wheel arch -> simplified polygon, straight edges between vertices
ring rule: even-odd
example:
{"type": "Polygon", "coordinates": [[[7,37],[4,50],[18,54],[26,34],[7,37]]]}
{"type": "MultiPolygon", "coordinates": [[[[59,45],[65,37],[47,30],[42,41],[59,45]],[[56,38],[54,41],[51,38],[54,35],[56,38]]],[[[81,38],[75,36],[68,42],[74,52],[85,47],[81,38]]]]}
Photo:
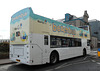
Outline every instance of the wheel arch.
{"type": "Polygon", "coordinates": [[[83,48],[83,51],[86,51],[86,48],[83,48]]]}

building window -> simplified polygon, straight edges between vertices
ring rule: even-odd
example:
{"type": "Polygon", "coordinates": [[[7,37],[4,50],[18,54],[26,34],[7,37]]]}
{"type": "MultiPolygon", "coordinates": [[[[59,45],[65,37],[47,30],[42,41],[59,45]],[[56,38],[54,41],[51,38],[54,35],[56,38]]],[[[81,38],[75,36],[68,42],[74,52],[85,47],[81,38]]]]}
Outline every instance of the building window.
{"type": "Polygon", "coordinates": [[[44,35],[44,45],[48,45],[48,36],[44,35]]]}
{"type": "Polygon", "coordinates": [[[94,32],[94,34],[98,34],[98,32],[94,32]]]}

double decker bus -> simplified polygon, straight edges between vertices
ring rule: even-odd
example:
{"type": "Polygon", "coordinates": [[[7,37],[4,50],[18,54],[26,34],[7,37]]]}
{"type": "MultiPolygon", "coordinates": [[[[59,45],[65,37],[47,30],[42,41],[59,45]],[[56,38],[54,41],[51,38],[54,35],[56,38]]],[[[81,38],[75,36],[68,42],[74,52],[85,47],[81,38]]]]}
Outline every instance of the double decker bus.
{"type": "Polygon", "coordinates": [[[29,65],[36,65],[48,63],[53,63],[51,64],[58,62],[58,61],[74,57],[89,54],[90,50],[89,42],[90,38],[90,34],[88,30],[85,30],[74,26],[59,22],[56,21],[39,15],[35,14],[30,7],[23,9],[19,11],[13,15],[12,14],[10,25],[10,55],[10,60],[21,63],[29,65]]]}

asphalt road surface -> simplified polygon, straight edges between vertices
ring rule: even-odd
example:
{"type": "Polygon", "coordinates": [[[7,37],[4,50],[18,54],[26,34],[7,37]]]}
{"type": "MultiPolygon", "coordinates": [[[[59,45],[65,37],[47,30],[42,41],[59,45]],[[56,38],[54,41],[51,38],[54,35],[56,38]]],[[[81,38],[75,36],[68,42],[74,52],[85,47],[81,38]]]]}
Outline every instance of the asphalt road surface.
{"type": "Polygon", "coordinates": [[[13,64],[4,65],[0,66],[0,71],[100,71],[100,58],[96,56],[91,56],[89,55],[85,57],[80,56],[80,57],[73,58],[61,61],[58,63],[53,65],[47,64],[34,66],[30,66],[22,64],[17,63],[13,64]]]}

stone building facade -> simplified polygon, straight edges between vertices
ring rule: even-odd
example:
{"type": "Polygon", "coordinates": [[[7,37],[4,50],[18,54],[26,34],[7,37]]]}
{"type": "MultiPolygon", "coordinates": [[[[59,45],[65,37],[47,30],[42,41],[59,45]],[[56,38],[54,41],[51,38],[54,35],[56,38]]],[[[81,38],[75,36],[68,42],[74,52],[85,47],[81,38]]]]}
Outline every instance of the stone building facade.
{"type": "Polygon", "coordinates": [[[77,17],[68,13],[65,14],[65,18],[57,20],[57,21],[65,23],[71,25],[78,27],[83,26],[88,24],[88,20],[89,16],[87,12],[88,11],[84,11],[84,15],[81,17],[77,17]]]}
{"type": "MultiPolygon", "coordinates": [[[[96,20],[91,20],[90,19],[89,24],[91,28],[90,30],[91,32],[91,37],[93,37],[97,38],[97,42],[97,47],[100,47],[100,21],[95,19],[96,20]]],[[[93,45],[96,41],[92,41],[94,42],[93,45]]]]}

